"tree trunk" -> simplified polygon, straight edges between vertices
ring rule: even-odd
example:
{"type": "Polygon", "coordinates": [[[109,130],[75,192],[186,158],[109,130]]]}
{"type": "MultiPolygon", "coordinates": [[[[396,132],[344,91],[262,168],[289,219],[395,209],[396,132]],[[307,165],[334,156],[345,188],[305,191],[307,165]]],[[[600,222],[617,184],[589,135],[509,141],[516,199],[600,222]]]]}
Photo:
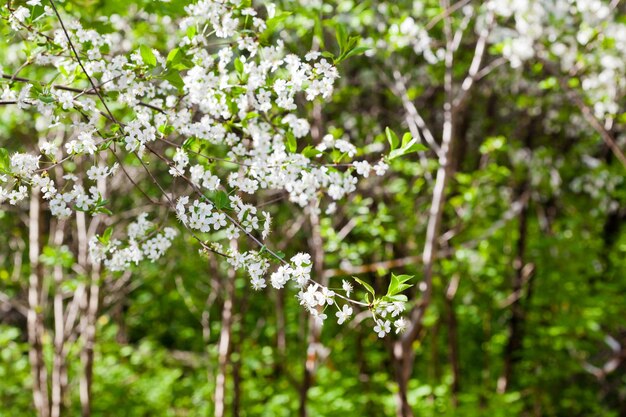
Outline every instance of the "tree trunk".
{"type": "Polygon", "coordinates": [[[454,298],[458,289],[459,281],[460,280],[458,275],[454,275],[449,284],[446,293],[445,302],[448,325],[448,342],[449,358],[452,371],[452,380],[451,393],[453,406],[457,408],[458,402],[458,395],[460,391],[460,365],[458,339],[458,325],[454,302],[454,298]]]}
{"type": "Polygon", "coordinates": [[[38,189],[32,189],[29,211],[29,252],[30,274],[29,279],[28,302],[27,322],[29,349],[29,359],[32,377],[34,406],[39,417],[49,417],[50,412],[47,379],[47,372],[44,360],[42,341],[44,332],[43,315],[43,299],[42,295],[43,283],[43,274],[42,267],[39,261],[41,238],[41,224],[40,196],[38,189]]]}
{"type": "Polygon", "coordinates": [[[398,391],[396,394],[396,401],[397,417],[413,417],[413,413],[409,403],[407,395],[408,387],[408,382],[410,378],[414,361],[414,353],[411,348],[407,349],[402,341],[396,341],[393,348],[394,368],[395,376],[398,387],[398,391]]]}
{"type": "MultiPolygon", "coordinates": [[[[512,284],[513,301],[511,305],[511,317],[509,321],[509,337],[504,352],[504,371],[498,382],[498,392],[503,393],[509,388],[515,364],[518,360],[517,354],[522,346],[522,329],[524,318],[524,311],[521,301],[521,296],[524,284],[527,278],[524,267],[525,265],[525,258],[527,231],[528,203],[527,202],[519,214],[518,238],[516,246],[516,256],[514,260],[514,267],[515,271],[512,284]]],[[[526,185],[524,184],[518,194],[520,195],[525,191],[526,185]]]]}
{"type": "Polygon", "coordinates": [[[225,413],[225,402],[226,404],[225,394],[226,376],[230,353],[231,345],[232,316],[233,312],[233,302],[235,287],[234,283],[235,277],[235,271],[231,268],[228,274],[225,286],[225,298],[222,310],[222,323],[218,347],[218,368],[216,378],[216,384],[214,400],[215,400],[215,417],[223,417],[225,413]]]}
{"type": "MultiPolygon", "coordinates": [[[[317,364],[320,345],[321,327],[317,322],[308,318],[308,331],[306,357],[304,367],[303,380],[300,389],[300,394],[299,417],[307,417],[307,406],[308,392],[313,383],[313,379],[317,364]]],[[[309,213],[311,228],[311,238],[309,244],[313,254],[313,265],[315,277],[320,280],[322,285],[328,286],[328,278],[324,276],[324,254],[323,241],[321,235],[319,217],[315,208],[312,204],[309,208],[309,213]]]]}
{"type": "MultiPolygon", "coordinates": [[[[63,272],[62,265],[54,265],[53,272],[55,291],[53,304],[54,312],[54,325],[55,329],[54,336],[54,350],[53,359],[51,395],[52,403],[50,417],[60,417],[62,410],[62,405],[66,382],[65,380],[65,356],[66,358],[65,343],[64,310],[62,293],[61,288],[63,280],[63,272]]],[[[57,224],[53,241],[55,248],[59,248],[63,243],[65,222],[60,220],[57,224]]]]}

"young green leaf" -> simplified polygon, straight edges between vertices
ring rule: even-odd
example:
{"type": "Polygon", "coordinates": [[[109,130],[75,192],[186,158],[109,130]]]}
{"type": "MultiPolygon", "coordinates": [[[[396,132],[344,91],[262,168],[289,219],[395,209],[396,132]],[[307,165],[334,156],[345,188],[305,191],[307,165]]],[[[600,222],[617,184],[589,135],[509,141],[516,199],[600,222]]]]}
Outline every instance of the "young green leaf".
{"type": "Polygon", "coordinates": [[[288,132],[286,136],[287,142],[287,147],[290,152],[296,152],[297,148],[297,144],[295,136],[290,132],[288,132]]]}
{"type": "Polygon", "coordinates": [[[174,70],[171,70],[166,73],[164,77],[169,82],[181,92],[184,86],[184,82],[178,71],[174,70]]]}
{"type": "Polygon", "coordinates": [[[188,27],[186,31],[186,36],[187,34],[188,39],[192,40],[195,35],[197,30],[195,25],[192,25],[188,27]]]}
{"type": "Polygon", "coordinates": [[[374,296],[375,296],[375,292],[372,286],[367,283],[364,281],[358,278],[353,276],[352,278],[354,279],[360,284],[369,292],[374,296]]]}
{"type": "Polygon", "coordinates": [[[168,54],[166,60],[167,65],[173,64],[178,62],[182,59],[183,55],[179,48],[173,48],[168,54]]]}
{"type": "Polygon", "coordinates": [[[336,27],[336,37],[340,51],[340,56],[344,54],[344,52],[346,49],[348,41],[348,36],[345,27],[341,24],[337,24],[336,27]]]}
{"type": "Polygon", "coordinates": [[[310,145],[309,145],[302,150],[302,155],[308,158],[313,158],[323,153],[319,150],[310,145]]]}
{"type": "Polygon", "coordinates": [[[400,141],[395,132],[388,127],[386,127],[385,130],[385,134],[390,144],[391,150],[394,151],[398,146],[400,141]]]}
{"type": "Polygon", "coordinates": [[[358,46],[346,52],[343,58],[344,60],[349,58],[353,56],[360,55],[369,50],[370,48],[366,46],[358,46]]]}
{"type": "Polygon", "coordinates": [[[408,132],[406,132],[402,137],[402,143],[401,147],[404,148],[409,144],[412,138],[412,135],[408,132]]]}
{"type": "Polygon", "coordinates": [[[113,229],[112,227],[108,227],[100,237],[98,237],[98,239],[102,244],[107,245],[109,242],[112,235],[113,229]]]}
{"type": "Polygon", "coordinates": [[[408,297],[402,294],[398,294],[396,295],[390,296],[386,296],[382,297],[383,302],[384,301],[391,302],[408,302],[408,297]]]}
{"type": "Polygon", "coordinates": [[[10,168],[10,159],[8,150],[5,148],[0,148],[0,172],[9,172],[10,168]]]}
{"type": "Polygon", "coordinates": [[[413,276],[407,275],[398,275],[392,274],[390,283],[387,292],[387,296],[391,297],[395,296],[400,293],[412,286],[412,284],[406,284],[406,282],[413,278],[413,276]]]}
{"type": "Polygon", "coordinates": [[[237,58],[234,60],[234,64],[236,72],[241,76],[242,75],[244,70],[244,66],[242,62],[239,58],[237,58]]]}
{"type": "Polygon", "coordinates": [[[223,191],[218,191],[213,199],[213,202],[215,206],[218,210],[230,210],[231,208],[230,203],[230,199],[229,199],[227,194],[223,191]]]}
{"type": "Polygon", "coordinates": [[[284,21],[287,17],[292,14],[289,12],[280,12],[270,19],[266,20],[266,28],[263,32],[259,37],[262,44],[267,43],[269,39],[275,32],[279,24],[284,21]]]}
{"type": "MultiPolygon", "coordinates": [[[[413,138],[408,132],[403,135],[401,147],[399,149],[395,149],[392,145],[392,151],[390,152],[389,159],[394,159],[405,155],[411,153],[428,150],[426,146],[419,142],[419,138],[413,138]]],[[[399,140],[395,136],[396,144],[399,140]]],[[[392,131],[389,132],[393,133],[392,131]]],[[[388,137],[389,140],[389,134],[388,137]]]]}
{"type": "Polygon", "coordinates": [[[157,63],[157,60],[152,49],[147,46],[142,44],[141,46],[140,44],[140,52],[143,62],[147,65],[151,67],[155,67],[157,63]]]}

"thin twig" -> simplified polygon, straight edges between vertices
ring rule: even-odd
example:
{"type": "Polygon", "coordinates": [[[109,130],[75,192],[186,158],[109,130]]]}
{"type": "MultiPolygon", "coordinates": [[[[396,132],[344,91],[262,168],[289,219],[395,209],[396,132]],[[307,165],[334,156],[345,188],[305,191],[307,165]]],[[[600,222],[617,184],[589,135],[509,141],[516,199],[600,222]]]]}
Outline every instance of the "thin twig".
{"type": "Polygon", "coordinates": [[[97,95],[105,108],[109,116],[118,124],[117,120],[108,107],[104,99],[100,93],[95,83],[83,65],[78,53],[74,46],[69,34],[65,27],[64,23],[59,13],[53,0],[49,0],[50,3],[58,19],[64,33],[68,41],[68,43],[76,58],[77,62],[83,71],[94,91],[97,95]]]}

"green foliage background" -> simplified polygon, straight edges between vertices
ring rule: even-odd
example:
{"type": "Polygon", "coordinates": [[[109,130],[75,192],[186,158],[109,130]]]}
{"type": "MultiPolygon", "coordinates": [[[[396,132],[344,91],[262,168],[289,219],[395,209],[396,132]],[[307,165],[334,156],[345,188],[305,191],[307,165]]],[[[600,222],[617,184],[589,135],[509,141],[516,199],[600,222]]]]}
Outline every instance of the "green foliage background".
{"type": "MultiPolygon", "coordinates": [[[[624,291],[626,286],[626,186],[623,180],[625,167],[612,157],[597,135],[581,121],[576,108],[540,65],[527,65],[515,72],[505,65],[477,85],[461,122],[461,139],[455,157],[457,172],[450,184],[442,231],[451,231],[442,245],[448,254],[435,265],[434,300],[426,316],[424,335],[412,346],[417,358],[407,394],[417,416],[626,416],[626,375],[622,363],[604,378],[597,378],[585,370],[585,363],[600,367],[613,356],[606,336],[626,344],[624,291]],[[508,391],[498,394],[498,380],[504,371],[505,351],[509,339],[512,304],[523,310],[522,339],[513,359],[515,365],[508,391]],[[521,234],[525,237],[524,264],[534,271],[517,295],[512,288],[521,234]],[[526,226],[520,228],[520,215],[505,216],[522,193],[527,193],[526,226]],[[450,281],[458,279],[459,287],[452,301],[445,297],[450,281]],[[512,91],[521,78],[532,86],[512,91]],[[452,361],[459,362],[458,381],[454,381],[452,361]],[[545,129],[547,114],[558,129],[545,129]],[[450,326],[456,326],[456,341],[451,340],[450,326]],[[458,350],[458,359],[451,358],[453,344],[458,350]]],[[[213,285],[227,275],[225,269],[197,253],[197,244],[190,238],[178,238],[167,258],[154,265],[143,264],[134,269],[126,294],[104,306],[99,318],[94,374],[93,416],[203,416],[212,414],[223,289],[213,285]],[[201,328],[203,310],[210,316],[209,334],[201,328]]],[[[256,416],[293,416],[299,408],[299,386],[307,353],[306,316],[291,291],[253,293],[244,276],[235,277],[233,344],[227,378],[227,415],[256,416]],[[284,300],[286,352],[277,347],[276,299],[284,300]]],[[[439,163],[429,154],[425,165],[415,154],[394,160],[387,176],[370,178],[332,217],[322,219],[326,270],[342,267],[344,261],[359,266],[421,254],[432,188],[427,178],[434,175],[439,163]]],[[[395,69],[408,76],[411,85],[407,93],[432,127],[441,123],[443,66],[429,65],[409,49],[391,45],[384,51],[352,57],[340,64],[341,81],[333,100],[316,110],[326,130],[342,130],[353,142],[366,147],[386,147],[384,128],[391,125],[397,132],[406,130],[402,101],[386,81],[395,69]]],[[[322,342],[330,354],[321,361],[308,397],[310,416],[394,416],[396,386],[391,363],[390,341],[379,340],[369,325],[337,326],[331,319],[323,327],[322,342]]],[[[320,7],[283,0],[277,8],[291,12],[282,32],[293,52],[304,53],[312,46],[338,53],[334,26],[339,23],[371,44],[389,36],[375,27],[381,19],[391,23],[412,13],[412,1],[327,1],[320,7]]],[[[0,310],[0,416],[34,416],[24,321],[10,311],[0,310]]],[[[187,1],[65,1],[65,10],[79,16],[84,26],[99,27],[99,16],[116,13],[131,16],[141,9],[163,16],[180,16],[187,1]]],[[[22,222],[0,210],[0,290],[23,300],[27,274],[14,275],[13,241],[28,237],[22,222]]],[[[287,203],[272,206],[276,228],[272,238],[275,248],[308,251],[310,230],[306,225],[286,240],[299,215],[297,208],[287,203]]],[[[29,116],[0,111],[0,142],[30,140],[29,116]]],[[[391,272],[421,275],[421,264],[416,260],[390,270],[383,268],[358,275],[383,293],[391,272]]],[[[78,352],[71,352],[69,415],[80,415],[77,384],[78,352]]],[[[140,20],[132,30],[136,40],[148,39],[167,50],[168,40],[140,20]]],[[[473,49],[471,34],[458,53],[456,67],[460,78],[469,65],[473,49]]],[[[437,2],[428,1],[420,19],[426,22],[441,12],[437,2]]],[[[616,135],[624,135],[624,115],[612,126],[616,135]]],[[[340,286],[345,274],[331,278],[331,286],[340,286]]],[[[134,203],[129,196],[121,204],[131,207],[134,203]]],[[[3,42],[9,31],[0,25],[3,42]]],[[[7,53],[0,47],[0,64],[7,53]]],[[[415,288],[408,298],[419,299],[415,288]]]]}

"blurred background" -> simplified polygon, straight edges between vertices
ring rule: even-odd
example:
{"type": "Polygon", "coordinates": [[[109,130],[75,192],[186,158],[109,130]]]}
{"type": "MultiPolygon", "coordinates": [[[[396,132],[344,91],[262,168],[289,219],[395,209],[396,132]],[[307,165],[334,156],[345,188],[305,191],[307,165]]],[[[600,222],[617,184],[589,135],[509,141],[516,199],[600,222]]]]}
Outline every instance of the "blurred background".
{"type": "MultiPolygon", "coordinates": [[[[318,143],[327,132],[355,143],[374,164],[388,149],[384,127],[418,136],[430,149],[392,160],[385,176],[372,175],[331,215],[314,216],[274,194],[260,195],[258,203],[274,215],[272,247],[291,253],[301,251],[323,256],[313,275],[337,288],[354,274],[384,292],[391,272],[415,275],[417,285],[407,292],[409,314],[420,322],[414,335],[377,338],[366,312],[355,311],[355,318],[342,328],[329,319],[317,335],[291,289],[252,291],[246,276],[233,273],[213,256],[199,255],[197,241],[180,235],[165,258],[95,280],[81,272],[77,242],[55,245],[53,220],[43,216],[41,264],[45,267],[43,361],[53,367],[53,299],[57,294],[69,303],[78,290],[94,295],[100,303],[67,344],[67,389],[62,409],[66,416],[457,416],[626,416],[626,298],[626,195],[624,150],[626,142],[625,83],[626,13],[620,1],[470,1],[276,0],[276,10],[290,12],[277,35],[299,56],[312,49],[337,53],[336,29],[340,25],[369,49],[338,64],[340,78],[333,98],[325,103],[302,103],[303,117],[310,119],[312,143],[318,143]],[[81,390],[88,385],[91,392],[90,406],[85,409],[81,390]],[[436,256],[425,258],[425,245],[433,245],[436,256]],[[427,232],[436,210],[436,234],[427,232]],[[65,271],[63,280],[54,280],[58,270],[65,271]]],[[[0,209],[0,416],[35,416],[25,309],[28,296],[28,204],[0,209]]],[[[130,46],[146,42],[168,52],[186,1],[61,1],[58,5],[88,28],[113,31],[102,16],[108,16],[130,46]]],[[[0,105],[0,145],[36,146],[37,114],[0,105]]],[[[0,26],[0,68],[9,76],[21,65],[22,38],[10,33],[5,8],[0,26]]],[[[141,199],[119,186],[115,206],[141,209],[141,199]]],[[[255,1],[253,5],[264,15],[267,4],[255,1]]],[[[78,306],[78,324],[89,306],[78,306]]],[[[27,68],[23,73],[33,78],[43,75],[27,68]]],[[[0,91],[12,81],[0,80],[0,91]]]]}

